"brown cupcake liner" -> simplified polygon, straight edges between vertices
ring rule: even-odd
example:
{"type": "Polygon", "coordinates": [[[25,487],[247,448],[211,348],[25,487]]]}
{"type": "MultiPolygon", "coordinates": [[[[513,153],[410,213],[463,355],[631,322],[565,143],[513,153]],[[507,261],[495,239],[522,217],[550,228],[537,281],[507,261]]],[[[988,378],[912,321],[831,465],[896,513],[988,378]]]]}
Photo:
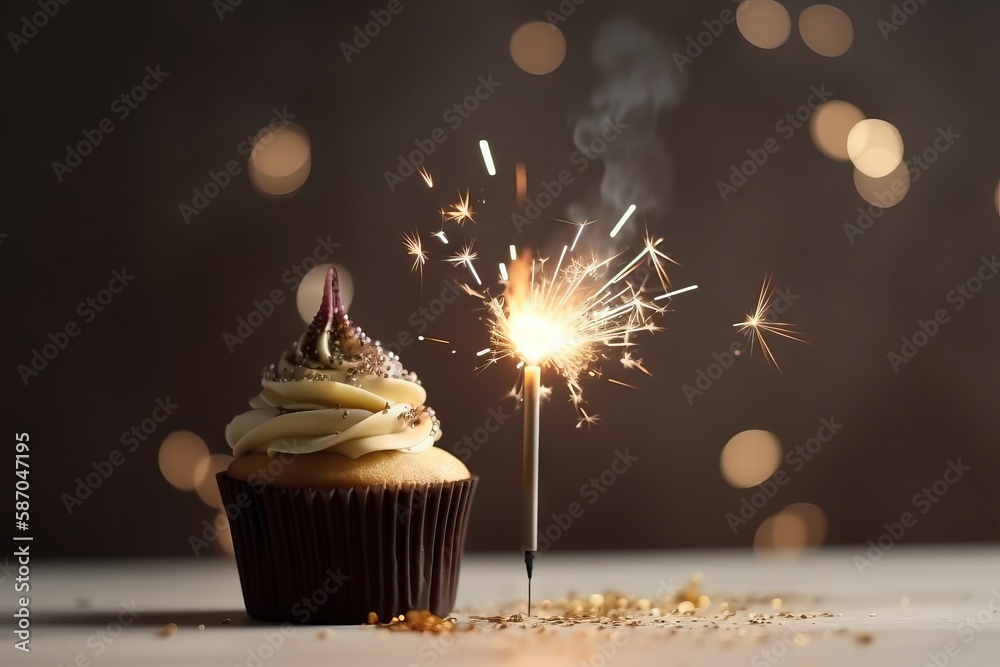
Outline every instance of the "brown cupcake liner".
{"type": "Polygon", "coordinates": [[[357,487],[331,490],[277,488],[235,480],[222,471],[216,477],[228,515],[247,613],[256,620],[316,624],[354,624],[366,622],[371,611],[383,621],[412,609],[428,610],[443,617],[453,610],[472,497],[479,478],[414,486],[357,487]]]}

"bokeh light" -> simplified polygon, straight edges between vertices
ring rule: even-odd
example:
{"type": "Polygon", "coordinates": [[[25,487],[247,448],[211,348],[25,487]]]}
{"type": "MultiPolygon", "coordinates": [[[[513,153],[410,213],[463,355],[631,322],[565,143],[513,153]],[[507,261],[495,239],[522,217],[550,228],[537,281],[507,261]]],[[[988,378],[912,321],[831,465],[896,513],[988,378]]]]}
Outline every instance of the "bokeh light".
{"type": "Polygon", "coordinates": [[[886,176],[895,170],[902,160],[904,148],[901,136],[897,129],[889,122],[877,119],[866,119],[857,123],[850,131],[847,142],[847,148],[850,159],[856,168],[870,177],[879,178],[886,176]]]}
{"type": "Polygon", "coordinates": [[[809,48],[818,54],[828,57],[837,57],[846,52],[852,46],[854,33],[853,25],[848,15],[838,8],[828,5],[823,4],[810,6],[801,12],[798,22],[799,31],[803,40],[809,48]]]}
{"type": "Polygon", "coordinates": [[[220,550],[224,553],[231,556],[234,555],[234,548],[230,525],[227,517],[225,511],[221,511],[214,519],[214,526],[218,532],[217,544],[220,550]]]}
{"type": "Polygon", "coordinates": [[[831,100],[818,107],[810,119],[810,134],[815,145],[826,156],[836,160],[845,161],[850,160],[847,148],[847,138],[852,128],[865,118],[863,113],[855,106],[847,102],[839,100],[831,100]]]}
{"type": "Polygon", "coordinates": [[[203,439],[193,432],[182,430],[169,433],[160,446],[158,456],[159,468],[166,481],[179,490],[191,491],[196,488],[196,471],[201,461],[209,457],[209,450],[203,439]]]}
{"type": "Polygon", "coordinates": [[[222,508],[223,504],[215,477],[217,473],[226,470],[233,459],[231,455],[219,454],[211,454],[210,456],[202,458],[199,462],[195,472],[196,491],[198,496],[204,503],[216,508],[222,508]]]}
{"type": "Polygon", "coordinates": [[[791,19],[785,7],[774,0],[745,0],[737,7],[736,16],[736,23],[741,33],[746,40],[753,45],[763,49],[775,49],[786,42],[791,32],[791,19]]]}
{"type": "Polygon", "coordinates": [[[758,553],[776,555],[783,557],[796,557],[807,549],[819,546],[826,537],[827,521],[825,512],[817,506],[809,503],[795,503],[783,509],[767,519],[759,526],[754,538],[754,548],[758,553]]]}
{"type": "Polygon", "coordinates": [[[909,166],[905,162],[901,162],[890,174],[880,178],[873,178],[855,169],[854,174],[854,181],[858,194],[867,202],[881,208],[889,208],[899,203],[906,195],[910,186],[909,166]]]}
{"type": "Polygon", "coordinates": [[[296,294],[296,305],[303,322],[310,323],[316,314],[320,304],[323,292],[327,270],[332,266],[336,268],[338,273],[341,300],[345,309],[349,309],[353,298],[354,290],[353,279],[349,270],[341,264],[320,264],[308,271],[299,284],[296,294]]]}
{"type": "Polygon", "coordinates": [[[543,75],[553,72],[562,64],[566,54],[566,42],[563,33],[555,26],[547,22],[538,21],[526,23],[517,28],[511,35],[509,46],[511,56],[516,65],[525,72],[536,75],[543,75]]]}
{"type": "Polygon", "coordinates": [[[275,131],[266,126],[258,134],[248,164],[250,182],[262,194],[274,196],[288,195],[299,189],[306,182],[311,170],[311,151],[309,137],[304,128],[295,123],[291,123],[275,131]]]}
{"type": "Polygon", "coordinates": [[[720,466],[723,477],[732,486],[738,488],[748,488],[762,483],[774,473],[781,461],[781,445],[779,439],[771,432],[754,429],[741,432],[732,437],[725,445],[720,456],[720,466]]]}

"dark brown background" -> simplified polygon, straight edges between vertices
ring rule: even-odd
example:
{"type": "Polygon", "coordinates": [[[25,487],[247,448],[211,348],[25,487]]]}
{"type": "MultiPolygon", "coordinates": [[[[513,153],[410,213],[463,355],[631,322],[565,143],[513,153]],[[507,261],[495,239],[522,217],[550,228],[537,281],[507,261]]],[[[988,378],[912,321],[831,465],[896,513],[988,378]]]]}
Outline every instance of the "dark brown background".
{"type": "MultiPolygon", "coordinates": [[[[6,213],[0,244],[5,351],[3,449],[13,451],[13,432],[30,431],[33,529],[38,551],[55,555],[190,554],[186,538],[213,514],[194,495],[174,491],[157,472],[157,445],[171,429],[191,429],[224,453],[223,427],[255,391],[258,370],[298,335],[302,322],[289,302],[231,355],[220,337],[314,247],[317,235],[331,234],[358,283],[352,314],[371,334],[387,340],[412,329],[407,316],[434,296],[450,270],[437,265],[420,286],[397,239],[400,228],[430,228],[458,186],[487,189],[476,232],[488,268],[513,237],[513,162],[527,162],[530,195],[565,166],[573,148],[571,129],[597,81],[588,53],[599,24],[629,15],[656,34],[668,53],[731,2],[587,1],[563,24],[569,50],[564,66],[547,77],[528,76],[512,64],[507,45],[511,31],[559,2],[404,2],[405,10],[349,65],[337,45],[384,3],[243,3],[220,22],[210,2],[106,3],[73,0],[15,56],[5,39],[2,54],[6,213]],[[234,156],[236,146],[284,105],[311,134],[312,175],[295,198],[263,200],[242,175],[187,226],[177,206],[234,156]],[[390,194],[382,176],[414,142],[442,124],[441,114],[491,72],[503,85],[430,159],[438,187],[428,192],[415,177],[390,194]],[[169,396],[181,409],[70,517],[58,498],[119,444],[119,434],[149,415],[156,399],[169,396]],[[49,164],[108,112],[108,103],[158,63],[171,75],[61,184],[49,164]],[[123,265],[138,278],[26,388],[15,370],[38,347],[123,265]],[[486,178],[475,144],[489,138],[502,174],[486,178]]],[[[640,391],[591,382],[586,393],[603,421],[590,432],[578,429],[559,383],[543,418],[543,518],[580,499],[580,484],[607,467],[619,447],[642,459],[565,534],[554,549],[749,545],[759,521],[790,502],[813,502],[827,511],[830,543],[873,540],[958,456],[974,470],[906,535],[905,542],[997,540],[1000,425],[997,338],[1000,280],[989,284],[897,375],[885,358],[966,279],[1000,246],[994,191],[998,180],[997,9],[992,3],[929,1],[886,43],[876,27],[893,3],[834,0],[855,22],[855,45],[845,56],[828,60],[809,51],[796,33],[774,52],[752,48],[732,25],[681,76],[683,99],[659,116],[660,143],[675,166],[674,177],[657,182],[672,204],[646,221],[684,266],[673,273],[679,285],[698,282],[702,289],[677,300],[663,332],[643,340],[640,355],[656,378],[632,375],[640,391]],[[733,161],[774,133],[774,121],[806,100],[810,84],[822,84],[869,114],[895,123],[911,153],[930,144],[939,127],[952,126],[962,138],[853,246],[841,227],[858,217],[850,166],[825,159],[802,129],[726,204],[715,189],[733,161]],[[773,430],[789,448],[805,441],[832,415],[845,429],[735,538],[724,521],[744,493],[729,487],[719,474],[718,453],[732,434],[751,427],[773,430]],[[690,407],[680,389],[736,338],[731,325],[754,305],[762,276],[768,271],[801,298],[789,314],[814,344],[774,343],[786,378],[771,371],[760,357],[741,360],[690,407]]],[[[451,337],[459,350],[419,343],[402,353],[407,366],[419,372],[443,423],[447,448],[478,428],[515,379],[510,364],[473,376],[483,337],[469,299],[449,308],[428,334],[451,337]]],[[[469,540],[472,549],[518,548],[519,413],[469,461],[482,480],[469,540]]],[[[561,217],[568,202],[588,198],[601,180],[597,164],[546,215],[561,217]]],[[[545,220],[516,242],[560,243],[566,227],[545,220]]],[[[34,2],[5,3],[2,30],[16,30],[34,2]]],[[[793,19],[810,3],[786,0],[793,19]]]]}

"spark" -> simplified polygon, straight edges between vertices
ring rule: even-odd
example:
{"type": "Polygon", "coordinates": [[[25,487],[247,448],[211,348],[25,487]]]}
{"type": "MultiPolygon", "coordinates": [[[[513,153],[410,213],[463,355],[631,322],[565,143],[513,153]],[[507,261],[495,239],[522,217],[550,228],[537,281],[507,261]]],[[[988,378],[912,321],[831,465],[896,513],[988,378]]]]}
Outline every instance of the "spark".
{"type": "Polygon", "coordinates": [[[598,414],[589,415],[585,410],[581,409],[581,416],[575,428],[580,428],[584,425],[587,425],[588,429],[594,424],[601,420],[598,414]]]}
{"type": "Polygon", "coordinates": [[[445,220],[456,222],[459,226],[463,226],[465,219],[475,223],[474,217],[475,213],[471,208],[468,189],[463,197],[459,192],[459,202],[450,205],[450,210],[442,210],[441,212],[445,220]]]}
{"type": "Polygon", "coordinates": [[[614,238],[632,215],[636,209],[636,204],[631,204],[618,222],[610,233],[610,237],[614,238]]]}
{"type": "Polygon", "coordinates": [[[500,275],[503,281],[508,281],[508,274],[506,266],[502,261],[499,265],[499,269],[500,275]]]}
{"type": "Polygon", "coordinates": [[[443,230],[431,233],[431,236],[438,237],[443,244],[448,244],[448,240],[443,230]]]}
{"type": "Polygon", "coordinates": [[[430,337],[426,337],[422,335],[418,335],[418,340],[423,341],[430,341],[445,344],[450,344],[450,341],[443,339],[434,338],[430,337]]]}
{"type": "Polygon", "coordinates": [[[514,244],[510,244],[509,249],[509,255],[511,260],[513,261],[517,260],[517,257],[516,248],[514,244]]]}
{"type": "Polygon", "coordinates": [[[647,231],[644,237],[644,251],[650,259],[650,263],[653,265],[664,291],[668,291],[670,287],[670,282],[665,269],[663,265],[663,261],[667,261],[677,265],[677,262],[668,255],[657,248],[659,244],[663,242],[663,238],[653,239],[647,231]]]}
{"type": "Polygon", "coordinates": [[[479,144],[487,171],[490,176],[496,176],[496,171],[494,161],[490,149],[490,147],[487,140],[480,140],[479,144]]]}
{"type": "Polygon", "coordinates": [[[476,353],[476,357],[480,357],[490,352],[491,350],[490,348],[486,348],[477,352],[476,353]]]}
{"type": "Polygon", "coordinates": [[[414,262],[411,268],[411,273],[419,268],[421,279],[421,283],[423,278],[423,268],[428,259],[428,254],[423,248],[418,232],[414,231],[412,236],[402,231],[405,246],[409,255],[415,257],[414,262]]]}
{"type": "Polygon", "coordinates": [[[803,338],[794,330],[795,325],[783,322],[770,321],[773,303],[773,291],[770,287],[771,283],[771,275],[765,275],[755,312],[747,315],[745,321],[732,324],[738,328],[751,343],[751,355],[755,338],[768,362],[780,373],[780,368],[766,341],[764,333],[772,333],[795,341],[804,342],[803,338]]]}
{"type": "Polygon", "coordinates": [[[619,385],[634,389],[638,389],[638,388],[634,386],[612,378],[608,378],[608,382],[619,385]]]}
{"type": "Polygon", "coordinates": [[[433,188],[433,178],[423,166],[424,165],[417,165],[418,172],[421,176],[428,188],[433,188]]]}
{"type": "Polygon", "coordinates": [[[474,241],[463,247],[462,250],[446,260],[448,262],[456,266],[466,265],[469,269],[478,284],[483,285],[472,263],[479,256],[472,248],[474,241]]]}
{"type": "Polygon", "coordinates": [[[682,288],[656,296],[653,300],[660,300],[668,298],[679,294],[698,289],[699,285],[693,285],[682,288]]]}
{"type": "Polygon", "coordinates": [[[624,368],[629,369],[637,369],[652,378],[652,374],[642,365],[643,361],[642,359],[634,359],[630,351],[625,351],[621,357],[620,361],[624,368]]]}

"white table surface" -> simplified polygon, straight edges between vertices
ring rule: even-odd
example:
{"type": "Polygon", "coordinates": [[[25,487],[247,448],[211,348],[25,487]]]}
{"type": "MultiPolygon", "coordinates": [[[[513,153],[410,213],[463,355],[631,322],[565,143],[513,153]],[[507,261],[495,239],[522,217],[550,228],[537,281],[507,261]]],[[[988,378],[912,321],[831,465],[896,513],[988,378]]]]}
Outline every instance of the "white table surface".
{"type": "MultiPolygon", "coordinates": [[[[683,585],[694,571],[703,573],[702,592],[713,599],[708,615],[668,618],[655,626],[599,628],[595,625],[523,629],[515,623],[503,629],[479,622],[476,631],[446,635],[390,631],[374,627],[303,626],[280,632],[280,626],[255,623],[245,616],[235,563],[215,558],[161,560],[33,562],[31,575],[32,653],[17,651],[10,621],[14,606],[13,579],[4,582],[4,628],[0,657],[1,665],[154,665],[274,667],[281,665],[521,665],[598,667],[640,665],[841,665],[943,666],[1000,665],[1000,548],[993,546],[935,548],[898,546],[860,576],[852,557],[865,554],[863,547],[829,549],[793,562],[763,559],[747,551],[544,554],[535,563],[535,599],[564,597],[570,590],[588,594],[613,589],[632,596],[652,596],[665,585],[683,585]],[[774,613],[767,602],[756,603],[712,628],[719,601],[751,597],[763,600],[782,597],[782,611],[798,613],[828,612],[834,616],[802,619],[773,618],[769,624],[750,624],[751,612],[774,613]],[[116,639],[105,634],[125,602],[144,610],[116,639]],[[170,637],[161,633],[171,621],[179,627],[170,637]]],[[[520,553],[501,555],[467,555],[463,568],[457,618],[515,611],[523,601],[525,581],[520,553]]]]}

